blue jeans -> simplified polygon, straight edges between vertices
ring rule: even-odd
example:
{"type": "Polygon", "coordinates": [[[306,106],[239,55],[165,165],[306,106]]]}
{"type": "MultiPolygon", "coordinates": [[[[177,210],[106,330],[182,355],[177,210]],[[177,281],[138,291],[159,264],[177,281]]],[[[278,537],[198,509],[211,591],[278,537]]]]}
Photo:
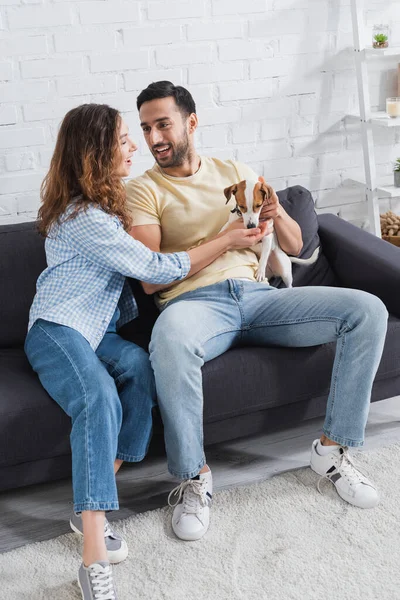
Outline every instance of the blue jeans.
{"type": "Polygon", "coordinates": [[[135,462],[142,460],[146,454],[152,431],[152,409],[156,399],[153,373],[147,352],[134,344],[121,338],[116,332],[115,323],[119,315],[116,314],[95,353],[84,337],[74,329],[40,319],[31,328],[25,341],[25,351],[32,367],[36,371],[43,386],[50,395],[72,419],[72,427],[70,439],[72,452],[74,511],[79,512],[89,510],[117,510],[119,506],[114,470],[114,462],[116,458],[126,461],[135,462]]]}
{"type": "Polygon", "coordinates": [[[339,288],[313,287],[277,289],[266,284],[236,279],[232,279],[185,293],[166,304],[155,325],[150,345],[150,358],[155,375],[158,401],[163,420],[169,471],[177,477],[184,479],[195,476],[205,464],[203,444],[203,420],[202,367],[204,363],[220,355],[235,345],[307,347],[336,341],[336,350],[323,433],[329,438],[342,445],[362,446],[368,413],[372,384],[381,358],[387,327],[387,310],[379,298],[363,291],[339,288]]]}

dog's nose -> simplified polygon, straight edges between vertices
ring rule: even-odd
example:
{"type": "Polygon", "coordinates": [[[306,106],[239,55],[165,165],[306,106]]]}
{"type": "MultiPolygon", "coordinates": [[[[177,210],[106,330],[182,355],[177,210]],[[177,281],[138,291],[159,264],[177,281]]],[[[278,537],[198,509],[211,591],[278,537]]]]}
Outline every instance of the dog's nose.
{"type": "Polygon", "coordinates": [[[256,224],[255,224],[251,222],[250,221],[247,225],[248,230],[249,229],[254,228],[256,228],[256,224]]]}

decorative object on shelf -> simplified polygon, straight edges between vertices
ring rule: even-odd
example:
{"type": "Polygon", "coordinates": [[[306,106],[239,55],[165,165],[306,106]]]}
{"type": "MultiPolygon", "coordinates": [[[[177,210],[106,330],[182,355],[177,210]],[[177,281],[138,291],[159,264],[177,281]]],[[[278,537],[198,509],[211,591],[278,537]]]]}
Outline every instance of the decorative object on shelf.
{"type": "Polygon", "coordinates": [[[385,213],[380,215],[380,219],[382,239],[400,247],[400,216],[395,214],[391,210],[385,213]]]}
{"type": "Polygon", "coordinates": [[[389,26],[381,24],[379,25],[374,25],[372,33],[372,44],[373,48],[388,48],[389,44],[389,26]]]}
{"type": "Polygon", "coordinates": [[[393,172],[394,170],[394,186],[396,187],[400,187],[400,158],[398,158],[395,162],[393,172]]]}
{"type": "Polygon", "coordinates": [[[398,94],[400,97],[400,62],[398,65],[397,80],[397,84],[398,94]]]}
{"type": "Polygon", "coordinates": [[[395,118],[400,117],[400,97],[391,97],[386,99],[386,111],[387,115],[391,118],[395,118]]]}

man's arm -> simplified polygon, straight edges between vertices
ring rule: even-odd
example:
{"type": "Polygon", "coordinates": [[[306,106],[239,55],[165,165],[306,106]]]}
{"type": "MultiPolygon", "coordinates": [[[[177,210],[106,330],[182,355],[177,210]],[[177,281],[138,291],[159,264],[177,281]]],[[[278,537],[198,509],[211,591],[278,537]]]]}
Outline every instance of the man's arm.
{"type": "MultiPolygon", "coordinates": [[[[289,255],[296,256],[302,251],[303,243],[301,229],[297,222],[289,216],[280,203],[276,193],[269,185],[268,187],[271,191],[269,198],[266,198],[260,214],[260,219],[267,219],[272,218],[274,223],[274,229],[277,235],[279,243],[283,251],[289,255]]],[[[260,177],[259,180],[265,183],[265,179],[260,177]]]]}
{"type": "MultiPolygon", "coordinates": [[[[302,236],[300,227],[297,222],[290,217],[280,204],[279,205],[276,216],[274,218],[274,229],[277,235],[280,246],[285,253],[292,256],[298,256],[302,250],[303,244],[302,236]]],[[[272,216],[269,212],[266,215],[267,219],[272,216]]]]}

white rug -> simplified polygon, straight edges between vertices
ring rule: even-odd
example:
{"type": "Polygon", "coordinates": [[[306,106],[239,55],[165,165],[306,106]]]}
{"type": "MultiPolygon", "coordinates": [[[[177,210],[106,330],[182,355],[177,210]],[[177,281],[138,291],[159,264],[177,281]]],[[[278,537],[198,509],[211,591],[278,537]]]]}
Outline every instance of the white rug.
{"type": "MultiPolygon", "coordinates": [[[[382,493],[381,504],[373,510],[360,510],[344,503],[327,481],[322,486],[325,495],[320,495],[316,489],[317,476],[308,468],[278,476],[260,484],[220,492],[215,495],[211,526],[207,536],[198,542],[188,543],[177,540],[170,530],[168,509],[156,510],[119,522],[119,529],[127,540],[131,552],[126,562],[113,567],[120,600],[400,600],[400,444],[374,452],[358,453],[357,462],[378,485],[382,493]]],[[[38,543],[0,555],[0,597],[6,600],[78,600],[80,596],[75,580],[80,561],[80,539],[72,533],[47,542],[38,543]]]]}

